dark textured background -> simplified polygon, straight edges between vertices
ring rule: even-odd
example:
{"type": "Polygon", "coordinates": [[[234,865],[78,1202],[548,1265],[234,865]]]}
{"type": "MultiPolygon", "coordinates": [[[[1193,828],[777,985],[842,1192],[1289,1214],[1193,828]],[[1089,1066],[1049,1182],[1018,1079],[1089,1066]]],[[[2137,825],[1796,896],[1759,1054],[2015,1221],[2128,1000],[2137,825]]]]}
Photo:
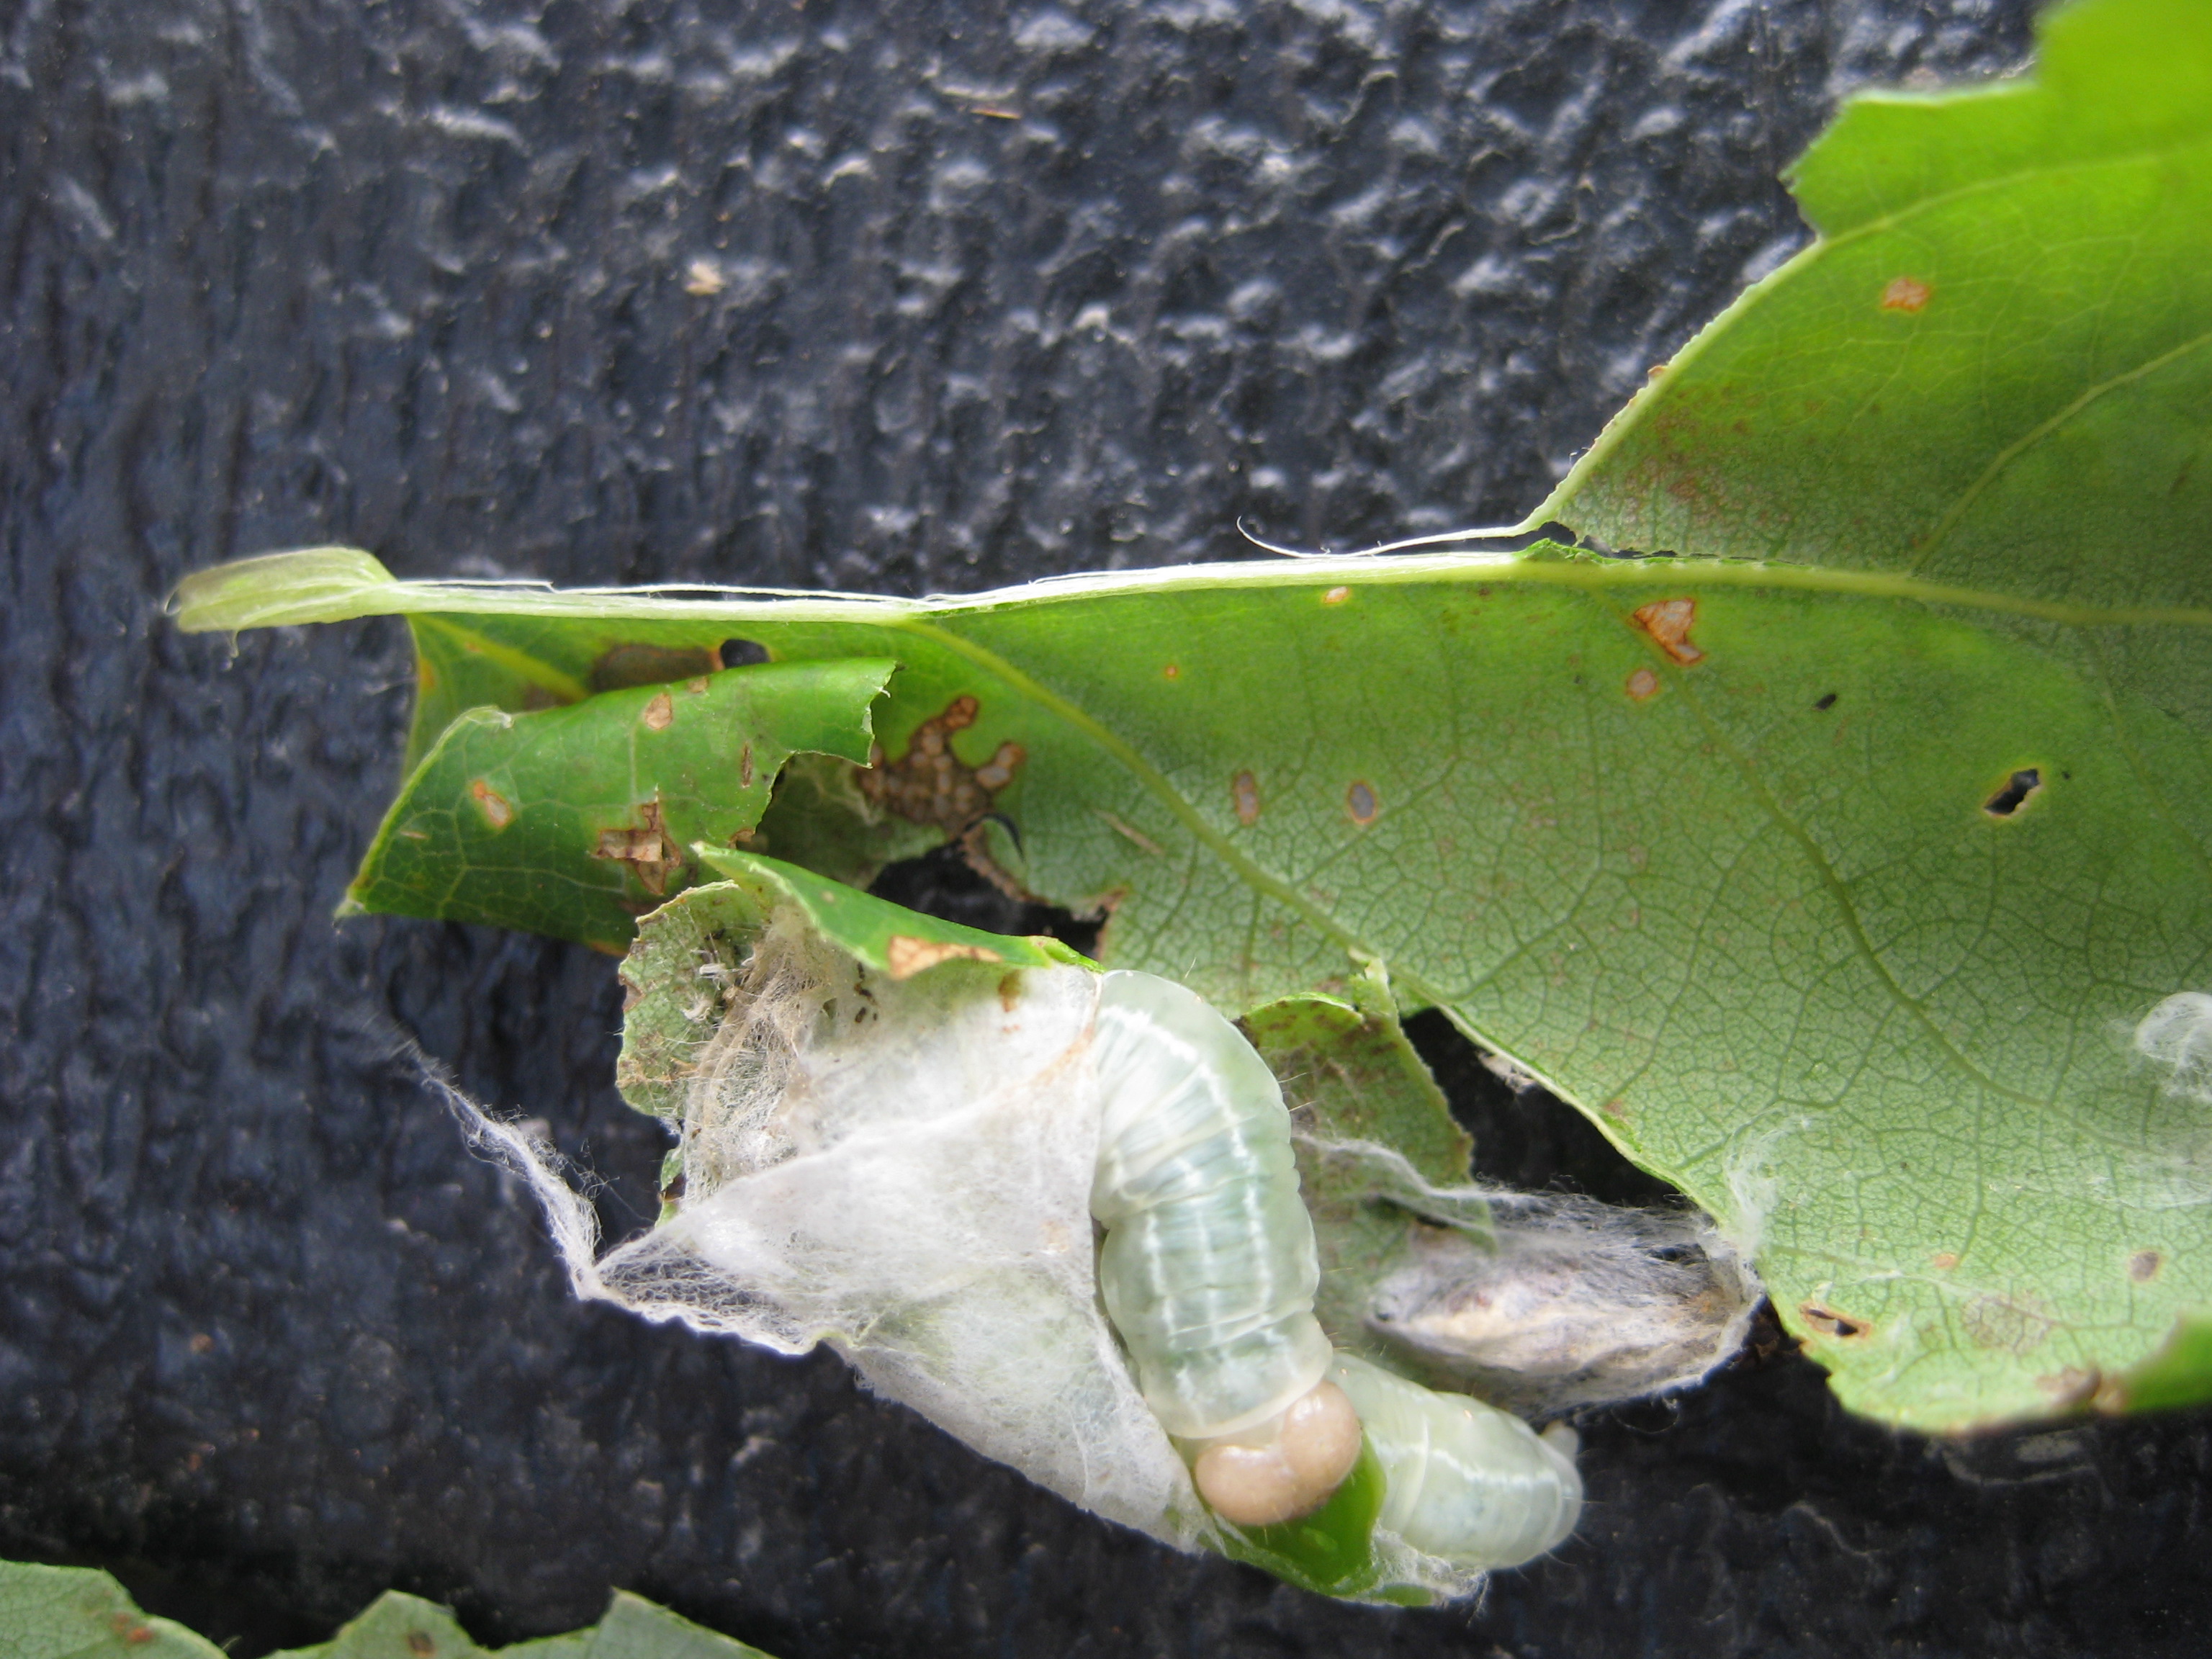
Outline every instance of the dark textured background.
{"type": "MultiPolygon", "coordinates": [[[[564,1149],[614,1175],[610,1220],[635,1226],[658,1144],[609,1085],[618,1002],[604,958],[454,927],[325,921],[392,782],[409,691],[397,624],[187,640],[158,616],[173,580],[218,559],[319,540],[369,546],[404,574],[526,573],[566,581],[714,579],[916,592],[1094,566],[1240,555],[1232,525],[1332,545],[1519,514],[1650,365],[1804,234],[1773,178],[1852,83],[2015,67],[2028,43],[2021,0],[1516,0],[987,6],[477,0],[17,0],[0,4],[0,1554],[95,1562],[244,1654],[319,1636],[387,1584],[451,1600],[480,1637],[504,1640],[588,1621],[622,1583],[794,1659],[866,1654],[2178,1654],[2202,1650],[2212,1431],[2202,1416],[1931,1446],[1842,1419],[1807,1365],[1776,1353],[1686,1399],[1588,1423],[1590,1510],[1576,1540],[1469,1613],[1347,1609],[1109,1530],[859,1392],[834,1360],[789,1363],[569,1303],[529,1206],[461,1144],[392,1046],[410,1030],[490,1102],[545,1117],[564,1149]]],[[[1635,1190],[1557,1105],[1506,1098],[1431,1021],[1425,1033],[1499,1176],[1635,1190]]]]}

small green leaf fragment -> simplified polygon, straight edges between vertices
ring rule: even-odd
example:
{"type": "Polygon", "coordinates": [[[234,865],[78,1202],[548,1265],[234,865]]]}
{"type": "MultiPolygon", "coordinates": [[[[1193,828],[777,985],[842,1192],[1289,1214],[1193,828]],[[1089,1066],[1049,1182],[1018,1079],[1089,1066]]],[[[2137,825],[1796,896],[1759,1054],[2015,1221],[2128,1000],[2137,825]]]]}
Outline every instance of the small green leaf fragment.
{"type": "Polygon", "coordinates": [[[0,1561],[0,1650],[10,1659],[222,1659],[220,1649],[170,1620],[144,1615],[110,1574],[94,1570],[0,1561]]]}
{"type": "Polygon", "coordinates": [[[2129,1413],[2154,1411],[2201,1405],[2212,1401],[2212,1318],[2187,1313],[2179,1319],[2166,1342],[2148,1358],[2115,1377],[2097,1396],[2099,1406],[2129,1413]]]}
{"type": "Polygon", "coordinates": [[[1019,938],[995,934],[913,911],[780,860],[702,845],[695,849],[702,863],[748,891],[766,908],[782,900],[799,905],[819,933],[866,964],[900,980],[951,961],[964,960],[1014,969],[1063,965],[1097,966],[1060,940],[1042,936],[1019,938]]]}
{"type": "MultiPolygon", "coordinates": [[[[466,1633],[447,1607],[399,1591],[387,1591],[341,1630],[331,1641],[311,1650],[320,1659],[480,1659],[485,1652],[466,1633]]],[[[276,1659],[295,1659],[288,1654],[276,1659]]]]}
{"type": "Polygon", "coordinates": [[[1376,1589],[1378,1573],[1372,1534],[1388,1490],[1383,1470],[1371,1446],[1363,1442],[1360,1457],[1352,1472],[1322,1508],[1309,1516],[1269,1527],[1246,1529],[1222,1524],[1218,1547],[1229,1558],[1262,1568],[1288,1583],[1315,1593],[1340,1597],[1364,1595],[1376,1589]]]}
{"type": "Polygon", "coordinates": [[[453,721],[416,770],[388,814],[349,893],[354,908],[522,927],[618,951],[629,944],[635,918],[696,878],[690,842],[726,843],[750,832],[765,807],[778,770],[796,750],[866,759],[871,740],[869,709],[893,672],[889,660],[861,659],[758,666],[597,695],[571,707],[522,714],[474,708],[453,721]]]}

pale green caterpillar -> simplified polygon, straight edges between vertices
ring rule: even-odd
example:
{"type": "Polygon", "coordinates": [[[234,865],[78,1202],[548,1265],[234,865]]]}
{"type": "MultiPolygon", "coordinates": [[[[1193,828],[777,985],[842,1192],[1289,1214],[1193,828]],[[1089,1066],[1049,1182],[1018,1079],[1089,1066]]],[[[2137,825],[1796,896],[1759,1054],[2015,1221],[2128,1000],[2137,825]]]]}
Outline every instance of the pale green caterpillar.
{"type": "Polygon", "coordinates": [[[1217,1515],[1242,1527],[1271,1527],[1321,1507],[1356,1466],[1364,1433],[1388,1482],[1379,1524],[1419,1549],[1468,1569],[1517,1565],[1556,1547],[1573,1530],[1582,1499],[1570,1431],[1540,1437],[1518,1419],[1466,1396],[1436,1393],[1334,1350],[1312,1312],[1320,1275],[1311,1221],[1299,1197],[1289,1115],[1268,1066],[1231,1024],[1188,989],[1147,974],[1109,972],[1102,985],[1091,1055],[1103,1107],[1091,1212],[1106,1231],[1097,1265],[1103,1301],[1133,1360],[1146,1401],[1191,1458],[1194,1484],[1217,1515]]]}

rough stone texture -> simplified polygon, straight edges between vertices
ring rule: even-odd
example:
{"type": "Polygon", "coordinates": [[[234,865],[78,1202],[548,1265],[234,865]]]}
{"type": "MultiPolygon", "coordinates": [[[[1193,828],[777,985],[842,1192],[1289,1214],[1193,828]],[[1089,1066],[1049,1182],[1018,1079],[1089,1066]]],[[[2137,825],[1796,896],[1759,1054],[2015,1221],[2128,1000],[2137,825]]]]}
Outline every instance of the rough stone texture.
{"type": "MultiPolygon", "coordinates": [[[[390,1583],[452,1601],[481,1637],[503,1640],[587,1621],[623,1583],[794,1659],[870,1654],[2183,1654],[2202,1641],[2212,1434],[2202,1416],[1934,1446],[1844,1420],[1806,1366],[1778,1356],[1686,1399],[1588,1425],[1591,1510],[1577,1539],[1469,1614],[1350,1610],[1107,1529],[857,1390],[835,1361],[785,1362],[569,1303],[527,1205],[460,1142],[394,1046],[410,1031],[485,1098],[544,1116],[564,1149],[611,1174],[610,1225],[638,1225],[659,1144],[610,1087],[618,996],[604,958],[453,927],[325,921],[392,780],[407,694],[402,635],[389,623],[220,641],[179,637],[158,612],[177,576],[227,556],[329,539],[374,548],[398,570],[954,590],[1080,567],[1242,555],[1234,526],[1334,546],[1519,515],[1647,368],[1804,234],[1772,177],[1856,82],[2014,67],[2027,46],[2020,0],[1484,0],[1479,3],[763,4],[648,0],[19,0],[0,9],[0,1553],[97,1562],[246,1655],[320,1635],[390,1583]]],[[[1508,1102],[1436,1038],[1495,1176],[1622,1182],[1559,1108],[1508,1102]]]]}

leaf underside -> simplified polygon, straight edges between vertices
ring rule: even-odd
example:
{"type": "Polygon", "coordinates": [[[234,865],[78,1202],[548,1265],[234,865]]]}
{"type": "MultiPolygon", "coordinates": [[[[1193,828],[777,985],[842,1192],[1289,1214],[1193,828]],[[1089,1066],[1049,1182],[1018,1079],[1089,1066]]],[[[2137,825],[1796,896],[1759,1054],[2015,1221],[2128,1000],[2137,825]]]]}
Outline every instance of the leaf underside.
{"type": "MultiPolygon", "coordinates": [[[[1573,1100],[1635,1161],[1680,1186],[1755,1253],[1779,1310],[1854,1408],[1918,1428],[1954,1429],[2127,1396],[2111,1386],[2212,1302],[2212,1114],[2134,1054],[2135,1024],[2172,992],[2212,988],[2212,564],[2206,562],[2212,303],[2212,13],[2166,0],[2105,0],[2054,15],[2039,84],[1854,104],[1797,174],[1823,240],[1742,299],[1621,415],[1542,513],[1621,547],[1729,556],[1615,560],[1559,549],[1210,568],[1078,580],[959,601],[675,598],[395,582],[366,556],[331,549],[207,573],[182,593],[187,628],[409,614],[434,673],[417,729],[460,715],[455,687],[512,711],[616,662],[693,661],[741,636],[784,664],[897,663],[872,721],[891,774],[941,750],[952,782],[1008,830],[994,844],[1007,880],[1071,909],[1107,909],[1106,959],[1178,978],[1231,1011],[1316,990],[1349,1000],[1378,963],[1405,1006],[1432,1005],[1573,1100]]],[[[2212,1393],[2212,1373],[2184,1342],[2158,1372],[2160,1401],[2212,1393]]],[[[828,806],[769,849],[799,865],[828,806]]]]}

